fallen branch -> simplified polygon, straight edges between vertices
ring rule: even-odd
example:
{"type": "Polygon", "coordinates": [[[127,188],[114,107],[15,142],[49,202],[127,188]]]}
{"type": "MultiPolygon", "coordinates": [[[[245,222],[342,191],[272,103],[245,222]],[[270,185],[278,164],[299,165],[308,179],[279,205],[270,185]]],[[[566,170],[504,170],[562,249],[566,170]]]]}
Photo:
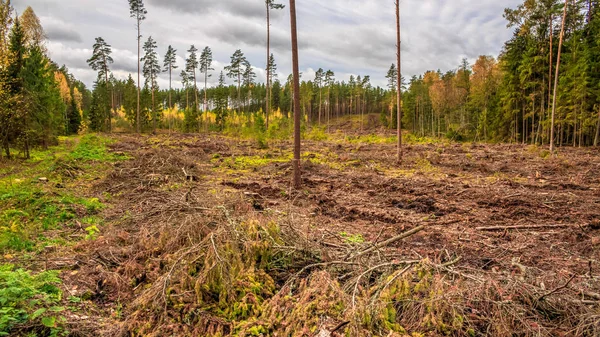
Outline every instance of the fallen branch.
{"type": "Polygon", "coordinates": [[[506,226],[502,226],[480,227],[476,227],[477,230],[484,231],[501,231],[513,229],[538,229],[559,228],[574,227],[573,225],[569,224],[563,224],[561,225],[524,225],[506,226]]]}
{"type": "Polygon", "coordinates": [[[424,224],[413,229],[403,233],[399,235],[382,242],[370,248],[358,253],[355,255],[351,257],[351,259],[355,259],[364,255],[372,252],[376,250],[389,245],[400,240],[404,239],[417,233],[423,230],[425,228],[424,224]]]}
{"type": "Polygon", "coordinates": [[[549,296],[555,293],[568,287],[569,285],[572,281],[574,279],[578,276],[575,274],[562,286],[558,287],[543,295],[538,298],[538,301],[540,301],[549,296]]]}
{"type": "Polygon", "coordinates": [[[350,321],[346,321],[339,324],[332,330],[330,331],[326,330],[322,330],[314,337],[331,337],[333,333],[334,333],[342,329],[348,325],[349,323],[350,325],[350,321]]]}

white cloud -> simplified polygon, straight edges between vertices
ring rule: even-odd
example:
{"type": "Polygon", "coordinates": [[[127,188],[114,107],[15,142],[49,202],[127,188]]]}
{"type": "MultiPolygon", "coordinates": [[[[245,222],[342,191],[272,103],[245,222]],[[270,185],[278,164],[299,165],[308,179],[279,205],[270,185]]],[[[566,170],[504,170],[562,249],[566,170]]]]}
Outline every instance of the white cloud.
{"type": "MultiPolygon", "coordinates": [[[[385,85],[385,75],[391,63],[395,62],[395,16],[393,0],[306,0],[298,3],[298,13],[301,66],[305,79],[312,79],[315,68],[333,69],[338,80],[347,80],[349,74],[371,75],[373,85],[385,85]]],[[[516,7],[522,0],[422,0],[418,1],[402,1],[403,72],[407,78],[428,70],[447,70],[457,68],[464,56],[473,62],[481,54],[497,55],[511,34],[502,16],[504,7],[516,7]]],[[[209,83],[216,84],[219,72],[229,61],[230,55],[237,49],[241,49],[256,68],[257,80],[264,81],[266,30],[263,1],[223,0],[216,1],[198,0],[147,0],[148,18],[142,25],[143,40],[152,35],[159,45],[159,52],[162,56],[170,43],[178,50],[178,69],[174,75],[174,87],[180,87],[179,73],[184,64],[185,52],[192,43],[200,50],[207,45],[212,48],[215,61],[215,71],[209,83]]],[[[53,60],[68,67],[89,85],[96,77],[85,65],[95,38],[101,36],[114,47],[115,71],[117,77],[126,77],[128,73],[137,71],[137,50],[134,20],[130,18],[127,0],[30,0],[26,3],[33,7],[50,33],[49,47],[53,60]]],[[[272,48],[280,74],[279,79],[284,81],[291,70],[291,56],[289,50],[289,8],[273,13],[272,26],[272,48]]],[[[159,83],[162,87],[168,87],[168,74],[162,74],[159,83]]],[[[17,0],[15,6],[19,12],[24,11],[25,3],[17,0]]]]}

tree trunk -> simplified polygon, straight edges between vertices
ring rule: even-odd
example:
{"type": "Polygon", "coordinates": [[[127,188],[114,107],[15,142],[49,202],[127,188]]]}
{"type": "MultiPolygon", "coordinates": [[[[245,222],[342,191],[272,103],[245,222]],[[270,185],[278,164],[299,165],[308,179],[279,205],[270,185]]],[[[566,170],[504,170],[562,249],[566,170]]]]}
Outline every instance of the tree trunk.
{"type": "Polygon", "coordinates": [[[596,133],[594,141],[594,147],[596,147],[599,145],[600,137],[600,106],[598,109],[598,120],[597,124],[596,133]]]}
{"type": "Polygon", "coordinates": [[[559,42],[559,47],[557,57],[557,62],[556,67],[554,88],[552,108],[551,124],[550,147],[550,152],[554,152],[554,128],[555,122],[556,104],[558,84],[558,79],[560,67],[561,52],[563,41],[564,33],[566,18],[567,14],[568,0],[565,0],[564,10],[559,42]]]}
{"type": "MultiPolygon", "coordinates": [[[[204,112],[206,113],[208,109],[207,91],[207,85],[208,69],[205,71],[204,78],[205,76],[204,91],[204,112]]],[[[208,66],[206,67],[208,68],[208,66]]]]}
{"type": "Polygon", "coordinates": [[[108,67],[106,62],[106,58],[104,58],[104,64],[105,78],[107,93],[108,95],[110,92],[111,98],[111,111],[109,111],[108,117],[107,130],[110,134],[111,131],[112,123],[112,110],[114,110],[114,98],[112,90],[110,88],[108,78],[108,67]]]}
{"type": "MultiPolygon", "coordinates": [[[[241,70],[238,66],[238,111],[240,110],[239,107],[240,103],[242,102],[241,99],[241,75],[240,70],[241,70]]],[[[243,108],[243,103],[242,106],[243,108]]]]}
{"type": "MultiPolygon", "coordinates": [[[[10,147],[8,142],[8,138],[6,137],[4,137],[3,141],[3,145],[5,153],[7,159],[11,159],[10,147]]],[[[599,122],[600,124],[600,120],[599,118],[599,122]]]]}
{"type": "Polygon", "coordinates": [[[266,127],[268,131],[269,126],[270,104],[270,46],[270,13],[269,2],[265,1],[266,6],[267,20],[267,54],[266,85],[266,108],[265,112],[266,118],[266,127]]]}
{"type": "Polygon", "coordinates": [[[138,35],[137,40],[138,48],[137,67],[138,67],[137,96],[137,107],[136,120],[136,124],[137,134],[141,133],[140,114],[140,94],[141,90],[140,83],[140,52],[141,54],[140,47],[140,41],[141,37],[140,32],[140,18],[138,14],[137,23],[137,29],[138,35]]]}
{"type": "Polygon", "coordinates": [[[549,31],[550,38],[549,55],[549,71],[548,92],[548,111],[551,111],[551,107],[550,105],[552,101],[552,84],[553,80],[552,76],[553,58],[553,35],[554,37],[553,30],[553,17],[551,14],[550,18],[549,31]]]}
{"type": "Polygon", "coordinates": [[[300,132],[300,124],[301,120],[300,115],[300,92],[299,69],[298,41],[297,34],[296,9],[295,0],[290,0],[291,37],[292,43],[293,75],[294,109],[294,148],[293,171],[293,185],[295,189],[299,189],[301,185],[300,158],[301,145],[300,132]]]}
{"type": "Polygon", "coordinates": [[[198,111],[199,105],[198,95],[197,84],[196,69],[194,69],[193,78],[194,76],[194,86],[195,104],[195,111],[198,111]]]}
{"type": "Polygon", "coordinates": [[[153,129],[153,133],[157,132],[156,131],[156,117],[157,119],[155,108],[155,94],[154,85],[153,84],[151,91],[152,89],[152,111],[153,129]]]}
{"type": "Polygon", "coordinates": [[[172,87],[172,65],[170,62],[169,67],[169,109],[172,109],[172,101],[171,97],[172,87]]]}
{"type": "Polygon", "coordinates": [[[398,104],[397,113],[397,135],[398,139],[397,156],[398,163],[401,163],[403,158],[402,137],[402,128],[401,130],[402,122],[402,97],[401,88],[402,84],[401,77],[401,45],[400,6],[399,1],[401,0],[396,0],[396,17],[397,39],[397,66],[398,70],[397,79],[397,106],[398,104]]]}

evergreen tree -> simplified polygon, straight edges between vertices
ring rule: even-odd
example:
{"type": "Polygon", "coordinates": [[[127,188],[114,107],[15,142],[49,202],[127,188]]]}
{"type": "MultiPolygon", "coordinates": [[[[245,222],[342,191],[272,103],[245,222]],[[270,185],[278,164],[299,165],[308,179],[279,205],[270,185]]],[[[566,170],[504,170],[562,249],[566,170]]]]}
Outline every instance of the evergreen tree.
{"type": "Polygon", "coordinates": [[[158,87],[157,78],[161,71],[158,55],[156,51],[157,47],[157,43],[150,36],[145,43],[143,48],[145,53],[144,57],[140,60],[143,62],[143,74],[145,78],[145,86],[151,91],[151,107],[150,105],[152,124],[153,122],[153,130],[155,133],[157,124],[156,122],[158,118],[155,105],[155,91],[158,87]]]}
{"type": "Polygon", "coordinates": [[[231,57],[231,61],[229,65],[225,67],[225,71],[227,71],[227,77],[234,79],[234,81],[237,85],[237,89],[238,111],[239,109],[239,105],[241,102],[241,92],[242,78],[244,74],[243,66],[247,63],[246,58],[240,49],[237,49],[231,57]]]}
{"type": "Polygon", "coordinates": [[[172,101],[172,95],[171,97],[172,91],[172,72],[173,70],[179,68],[176,64],[176,54],[177,50],[175,49],[170,45],[169,45],[166,53],[165,55],[163,67],[164,66],[163,72],[164,71],[169,73],[169,108],[171,109],[173,108],[172,101]]]}
{"type": "Polygon", "coordinates": [[[197,54],[198,50],[193,44],[188,51],[189,55],[186,61],[186,71],[188,75],[191,75],[191,79],[193,82],[194,94],[195,100],[195,104],[193,110],[196,114],[199,107],[198,95],[197,82],[197,78],[196,74],[199,66],[199,62],[197,54]]]}
{"type": "Polygon", "coordinates": [[[277,64],[276,66],[274,55],[270,54],[267,67],[267,72],[266,95],[266,108],[265,112],[266,118],[266,128],[269,129],[269,118],[270,112],[272,108],[272,103],[273,97],[272,99],[273,91],[272,93],[271,83],[273,83],[273,79],[277,77],[277,64]]]}
{"type": "Polygon", "coordinates": [[[210,47],[206,46],[203,50],[200,57],[199,63],[200,67],[200,72],[204,73],[204,111],[208,110],[207,86],[208,78],[212,76],[209,72],[215,69],[212,68],[213,56],[210,47]]]}
{"type": "Polygon", "coordinates": [[[73,98],[71,99],[69,107],[67,109],[67,127],[66,134],[69,135],[77,134],[79,132],[81,125],[81,115],[75,98],[75,92],[76,88],[74,87],[71,93],[73,98]]]}
{"type": "Polygon", "coordinates": [[[266,127],[268,130],[269,122],[269,116],[271,108],[271,90],[272,76],[275,72],[274,65],[274,58],[270,51],[270,14],[271,10],[282,10],[285,6],[281,4],[277,4],[274,0],[265,0],[266,9],[267,33],[267,48],[266,52],[267,58],[266,73],[266,108],[265,112],[266,116],[266,127]]]}
{"type": "Polygon", "coordinates": [[[27,159],[29,157],[29,146],[35,144],[40,144],[45,148],[54,143],[58,135],[63,133],[63,113],[65,106],[63,102],[57,85],[54,79],[54,74],[43,51],[38,47],[33,47],[30,52],[22,69],[24,102],[27,110],[24,125],[26,130],[24,136],[24,142],[27,159]]]}
{"type": "MultiPolygon", "coordinates": [[[[105,41],[102,37],[98,37],[93,47],[93,54],[91,58],[86,61],[92,69],[98,72],[98,78],[106,87],[107,94],[111,91],[109,77],[110,73],[109,64],[115,62],[111,56],[112,52],[111,46],[105,42],[105,41]]],[[[112,125],[112,113],[110,109],[114,109],[114,103],[112,94],[104,96],[107,100],[106,105],[110,104],[109,111],[103,115],[107,115],[107,121],[106,119],[107,126],[106,130],[110,132],[112,125]]]]}
{"type": "Polygon", "coordinates": [[[244,63],[243,80],[243,85],[247,91],[248,93],[248,106],[252,105],[251,104],[252,96],[252,88],[254,87],[256,75],[250,63],[246,60],[244,63]]]}
{"type": "Polygon", "coordinates": [[[2,143],[7,158],[11,158],[10,147],[11,143],[23,134],[24,130],[26,109],[23,99],[23,84],[22,71],[24,67],[26,54],[25,39],[25,34],[18,18],[16,19],[10,33],[10,43],[8,49],[8,65],[5,71],[0,71],[2,87],[0,91],[2,99],[2,116],[0,120],[2,143]]]}
{"type": "Polygon", "coordinates": [[[140,81],[141,73],[140,69],[141,49],[141,22],[146,19],[147,11],[144,5],[143,0],[128,0],[130,7],[130,16],[136,20],[137,42],[137,65],[138,69],[137,90],[137,102],[136,125],[137,133],[141,133],[140,116],[140,102],[141,86],[140,81]]]}
{"type": "Polygon", "coordinates": [[[322,68],[320,68],[316,71],[315,76],[314,83],[318,89],[319,98],[318,117],[318,121],[319,125],[321,125],[322,113],[322,89],[325,72],[322,68]]]}
{"type": "Polygon", "coordinates": [[[228,94],[227,89],[225,86],[225,76],[222,71],[219,76],[219,81],[218,86],[216,90],[215,101],[215,109],[214,111],[216,115],[216,123],[220,130],[222,130],[224,126],[227,113],[228,94]]]}
{"type": "Polygon", "coordinates": [[[126,82],[125,81],[123,96],[124,96],[123,103],[123,108],[125,112],[125,116],[131,125],[135,128],[137,123],[137,87],[135,81],[130,74],[126,82]]]}

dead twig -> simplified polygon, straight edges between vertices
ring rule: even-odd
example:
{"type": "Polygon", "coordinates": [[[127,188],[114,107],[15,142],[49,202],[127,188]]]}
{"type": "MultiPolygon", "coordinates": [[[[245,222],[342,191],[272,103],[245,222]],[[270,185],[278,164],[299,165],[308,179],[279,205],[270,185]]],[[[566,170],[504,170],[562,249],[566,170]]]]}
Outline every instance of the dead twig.
{"type": "Polygon", "coordinates": [[[387,267],[401,265],[406,265],[411,266],[420,262],[421,261],[395,261],[397,262],[393,262],[381,264],[373,267],[364,272],[360,275],[358,277],[355,283],[352,299],[353,310],[354,308],[355,310],[355,300],[357,291],[360,284],[360,280],[365,276],[374,271],[377,269],[387,267]]]}
{"type": "Polygon", "coordinates": [[[484,231],[501,231],[513,229],[540,229],[555,228],[559,228],[574,227],[573,225],[569,224],[561,224],[557,225],[527,225],[505,226],[500,226],[480,227],[476,227],[477,230],[484,231]]]}
{"type": "Polygon", "coordinates": [[[538,298],[538,301],[540,301],[549,296],[555,293],[568,287],[569,285],[577,276],[575,273],[563,286],[558,287],[543,295],[538,298]]]}
{"type": "Polygon", "coordinates": [[[422,225],[389,239],[382,242],[352,256],[351,259],[355,259],[365,255],[383,247],[387,246],[393,243],[406,238],[415,234],[425,229],[426,225],[422,225]]]}

